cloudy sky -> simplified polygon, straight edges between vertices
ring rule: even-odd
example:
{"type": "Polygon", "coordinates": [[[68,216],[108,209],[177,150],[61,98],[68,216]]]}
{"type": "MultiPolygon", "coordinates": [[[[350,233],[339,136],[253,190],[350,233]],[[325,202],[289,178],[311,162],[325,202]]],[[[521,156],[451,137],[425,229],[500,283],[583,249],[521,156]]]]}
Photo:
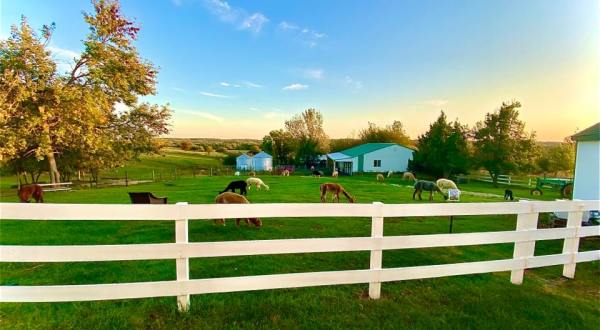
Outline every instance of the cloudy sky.
{"type": "MultiPolygon", "coordinates": [[[[423,132],[443,109],[450,118],[472,125],[505,101],[516,99],[522,102],[521,116],[541,140],[559,140],[600,120],[599,61],[600,2],[595,0],[511,1],[401,1],[306,0],[298,1],[264,0],[260,1],[216,0],[122,0],[122,11],[142,25],[137,46],[141,55],[160,68],[158,94],[145,99],[152,102],[169,103],[174,110],[173,137],[242,137],[259,138],[280,127],[285,119],[311,106],[324,113],[326,130],[333,137],[351,137],[371,121],[382,125],[400,119],[413,139],[423,132]]],[[[72,58],[82,50],[81,41],[88,31],[80,13],[92,10],[88,0],[18,1],[0,0],[0,37],[7,38],[12,25],[24,14],[35,28],[54,21],[57,26],[50,48],[61,69],[68,69],[72,58]]]]}

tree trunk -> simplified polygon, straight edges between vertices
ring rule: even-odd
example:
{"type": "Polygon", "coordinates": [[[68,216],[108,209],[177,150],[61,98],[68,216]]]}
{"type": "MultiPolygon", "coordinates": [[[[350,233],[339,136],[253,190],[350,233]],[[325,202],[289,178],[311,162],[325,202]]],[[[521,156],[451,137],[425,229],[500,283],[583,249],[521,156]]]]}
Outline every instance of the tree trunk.
{"type": "Polygon", "coordinates": [[[48,162],[49,166],[49,171],[51,182],[52,183],[60,183],[60,174],[58,170],[55,157],[53,152],[49,152],[47,155],[48,162]]]}

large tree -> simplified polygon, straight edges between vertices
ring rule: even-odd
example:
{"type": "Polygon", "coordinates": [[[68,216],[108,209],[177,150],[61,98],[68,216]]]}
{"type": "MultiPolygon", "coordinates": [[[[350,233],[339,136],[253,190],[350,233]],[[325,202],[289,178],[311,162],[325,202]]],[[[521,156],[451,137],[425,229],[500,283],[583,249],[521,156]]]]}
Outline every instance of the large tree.
{"type": "Polygon", "coordinates": [[[294,150],[295,147],[293,139],[290,133],[281,129],[271,131],[268,135],[263,138],[261,148],[265,151],[273,156],[275,163],[279,165],[288,164],[293,161],[295,155],[294,150]]]}
{"type": "Polygon", "coordinates": [[[95,11],[84,14],[84,19],[89,25],[90,31],[84,42],[85,49],[74,61],[73,69],[66,74],[58,72],[47,46],[55,27],[43,26],[41,38],[35,33],[24,18],[19,26],[13,26],[11,36],[5,41],[0,41],[0,69],[2,76],[0,83],[0,124],[4,129],[0,133],[0,157],[5,160],[21,157],[35,156],[39,160],[47,160],[51,181],[60,182],[60,174],[56,159],[67,153],[78,154],[90,164],[101,166],[110,166],[123,161],[143,150],[147,150],[152,137],[168,132],[166,122],[169,118],[169,109],[145,104],[137,105],[138,97],[154,93],[157,72],[151,63],[141,59],[133,43],[140,29],[121,14],[119,2],[99,0],[92,2],[95,11]],[[124,104],[129,110],[117,112],[116,104],[124,104]]]}
{"type": "Polygon", "coordinates": [[[329,138],[325,132],[323,126],[323,116],[319,111],[311,108],[285,122],[285,130],[290,135],[295,146],[295,155],[297,163],[311,164],[316,161],[317,156],[329,152],[330,148],[329,138]]]}
{"type": "Polygon", "coordinates": [[[391,142],[406,146],[412,145],[410,138],[404,130],[403,125],[400,121],[396,120],[390,125],[383,127],[378,127],[375,123],[369,122],[367,128],[360,131],[359,138],[362,143],[385,142],[391,142]]]}
{"type": "Polygon", "coordinates": [[[549,173],[554,173],[555,177],[561,171],[572,173],[575,163],[575,145],[572,141],[567,139],[560,144],[541,148],[540,156],[538,157],[537,162],[538,169],[542,171],[544,174],[549,173]]]}
{"type": "Polygon", "coordinates": [[[520,102],[514,100],[512,103],[504,102],[498,110],[492,113],[488,113],[483,121],[477,123],[473,134],[475,151],[474,158],[481,167],[488,171],[493,181],[496,186],[499,174],[508,174],[531,169],[534,163],[536,151],[535,133],[525,133],[525,124],[517,118],[519,114],[518,110],[521,106],[520,102]]]}
{"type": "Polygon", "coordinates": [[[437,120],[431,124],[429,130],[418,138],[418,149],[414,154],[414,158],[410,164],[412,170],[429,174],[438,178],[443,177],[448,178],[453,174],[465,173],[468,171],[470,162],[470,154],[467,141],[468,135],[467,128],[459,123],[457,119],[455,122],[448,122],[445,114],[443,110],[437,120]]]}

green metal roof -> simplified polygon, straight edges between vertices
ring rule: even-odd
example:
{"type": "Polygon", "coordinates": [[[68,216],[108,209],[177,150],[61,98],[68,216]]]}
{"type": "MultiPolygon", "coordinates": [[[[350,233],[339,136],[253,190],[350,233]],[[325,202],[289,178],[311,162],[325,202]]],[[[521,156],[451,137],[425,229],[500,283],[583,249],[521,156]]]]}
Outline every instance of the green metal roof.
{"type": "Polygon", "coordinates": [[[597,123],[571,136],[575,141],[600,141],[600,122],[597,123]]]}
{"type": "Polygon", "coordinates": [[[339,152],[350,157],[356,157],[360,155],[362,155],[384,148],[395,145],[398,145],[395,143],[368,143],[360,145],[341,151],[339,152]]]}

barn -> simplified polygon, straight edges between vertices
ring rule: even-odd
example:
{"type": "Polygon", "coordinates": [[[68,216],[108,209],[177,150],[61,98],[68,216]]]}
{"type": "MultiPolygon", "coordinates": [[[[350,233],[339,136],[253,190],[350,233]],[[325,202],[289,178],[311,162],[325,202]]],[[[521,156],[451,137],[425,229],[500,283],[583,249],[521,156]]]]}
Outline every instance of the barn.
{"type": "Polygon", "coordinates": [[[250,170],[253,168],[252,161],[252,157],[251,157],[246,154],[242,154],[236,158],[236,169],[245,171],[250,170]]]}
{"type": "Polygon", "coordinates": [[[409,160],[412,160],[414,149],[394,143],[366,143],[341,151],[328,154],[327,157],[334,162],[334,166],[341,174],[350,175],[356,172],[386,172],[390,171],[397,172],[403,172],[407,170],[409,160]]]}
{"type": "Polygon", "coordinates": [[[272,156],[262,151],[252,157],[253,170],[257,171],[271,171],[272,169],[272,156]]]}
{"type": "Polygon", "coordinates": [[[574,184],[573,199],[588,200],[600,200],[600,122],[572,136],[572,140],[576,141],[576,157],[574,179],[574,184]]]}

